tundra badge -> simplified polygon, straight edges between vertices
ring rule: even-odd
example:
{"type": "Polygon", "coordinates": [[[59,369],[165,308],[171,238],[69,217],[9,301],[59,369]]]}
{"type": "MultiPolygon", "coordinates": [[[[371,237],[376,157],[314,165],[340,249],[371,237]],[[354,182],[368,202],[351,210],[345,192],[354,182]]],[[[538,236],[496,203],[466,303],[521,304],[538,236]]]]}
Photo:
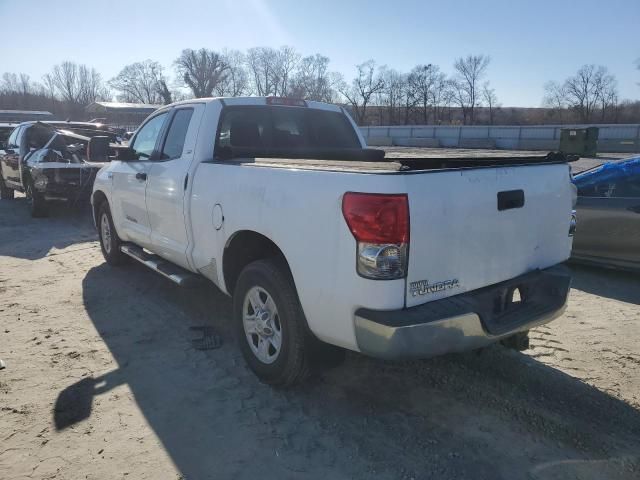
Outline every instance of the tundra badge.
{"type": "Polygon", "coordinates": [[[459,283],[458,279],[451,279],[443,281],[429,284],[428,280],[423,280],[412,282],[410,284],[410,289],[412,296],[424,295],[439,292],[447,289],[451,289],[459,287],[459,283]]]}

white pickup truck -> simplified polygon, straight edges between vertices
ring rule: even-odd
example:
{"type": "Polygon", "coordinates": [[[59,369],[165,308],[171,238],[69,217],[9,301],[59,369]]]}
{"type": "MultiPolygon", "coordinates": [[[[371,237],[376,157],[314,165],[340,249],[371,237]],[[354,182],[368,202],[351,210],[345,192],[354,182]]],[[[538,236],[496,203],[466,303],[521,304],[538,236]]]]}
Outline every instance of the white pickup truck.
{"type": "MultiPolygon", "coordinates": [[[[575,219],[571,211],[576,198],[565,157],[559,154],[536,157],[439,158],[385,159],[382,151],[369,149],[352,119],[340,106],[272,97],[195,99],[170,105],[155,111],[138,129],[127,148],[119,147],[118,156],[98,173],[91,200],[104,258],[115,266],[132,257],[180,285],[187,285],[204,276],[233,298],[233,326],[246,362],[262,381],[288,386],[303,379],[326,344],[382,358],[426,357],[486,346],[490,343],[524,335],[530,328],[550,321],[564,311],[571,278],[561,263],[570,257],[575,219]]],[[[89,156],[105,150],[99,137],[89,143],[89,156]]]]}

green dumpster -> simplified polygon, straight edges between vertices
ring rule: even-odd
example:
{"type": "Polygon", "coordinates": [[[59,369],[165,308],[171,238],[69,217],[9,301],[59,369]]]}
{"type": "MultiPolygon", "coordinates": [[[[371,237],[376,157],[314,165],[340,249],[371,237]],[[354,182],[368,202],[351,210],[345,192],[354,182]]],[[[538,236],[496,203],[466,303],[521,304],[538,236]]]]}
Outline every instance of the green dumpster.
{"type": "Polygon", "coordinates": [[[583,157],[596,157],[597,153],[597,145],[599,130],[597,127],[590,127],[586,128],[569,128],[561,130],[560,141],[560,151],[566,154],[572,154],[579,155],[583,157]]]}

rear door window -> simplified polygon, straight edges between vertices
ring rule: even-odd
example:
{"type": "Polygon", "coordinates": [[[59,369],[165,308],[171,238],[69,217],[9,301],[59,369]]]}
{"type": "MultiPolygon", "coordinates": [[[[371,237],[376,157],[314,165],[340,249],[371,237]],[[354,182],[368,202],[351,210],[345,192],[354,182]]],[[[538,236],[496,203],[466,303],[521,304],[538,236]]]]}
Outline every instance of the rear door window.
{"type": "Polygon", "coordinates": [[[193,109],[189,108],[190,109],[181,109],[176,111],[171,122],[162,151],[161,159],[176,159],[181,157],[183,150],[186,136],[192,115],[193,115],[193,109]]]}

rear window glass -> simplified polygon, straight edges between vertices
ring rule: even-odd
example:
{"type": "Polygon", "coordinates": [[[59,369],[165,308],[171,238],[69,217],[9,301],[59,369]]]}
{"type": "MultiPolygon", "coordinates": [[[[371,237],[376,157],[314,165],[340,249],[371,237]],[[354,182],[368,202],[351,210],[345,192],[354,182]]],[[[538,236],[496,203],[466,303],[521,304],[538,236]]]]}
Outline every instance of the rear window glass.
{"type": "Polygon", "coordinates": [[[345,115],[341,113],[301,107],[227,107],[224,112],[217,143],[217,147],[250,148],[262,148],[279,150],[360,148],[361,146],[352,126],[345,115]]]}

